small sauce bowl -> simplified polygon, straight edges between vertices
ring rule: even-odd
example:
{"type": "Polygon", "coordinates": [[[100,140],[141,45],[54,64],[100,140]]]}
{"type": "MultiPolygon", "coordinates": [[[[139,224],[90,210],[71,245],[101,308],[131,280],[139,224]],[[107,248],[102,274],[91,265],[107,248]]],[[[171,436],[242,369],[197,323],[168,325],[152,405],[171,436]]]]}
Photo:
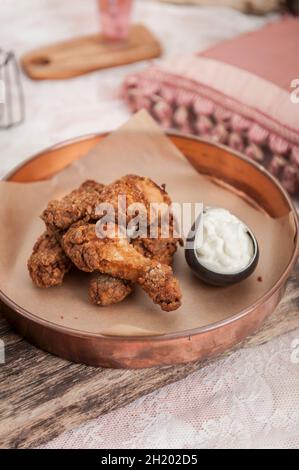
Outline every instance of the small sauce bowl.
{"type": "Polygon", "coordinates": [[[185,247],[185,258],[190,268],[199,279],[208,284],[215,286],[222,287],[238,283],[250,276],[257,266],[259,258],[259,249],[257,240],[252,231],[244,224],[246,227],[246,231],[252,242],[253,248],[253,254],[251,260],[248,265],[247,265],[239,271],[229,273],[225,273],[214,271],[208,268],[201,263],[197,254],[197,233],[200,220],[202,215],[201,213],[194,223],[187,237],[187,247],[185,247]]]}

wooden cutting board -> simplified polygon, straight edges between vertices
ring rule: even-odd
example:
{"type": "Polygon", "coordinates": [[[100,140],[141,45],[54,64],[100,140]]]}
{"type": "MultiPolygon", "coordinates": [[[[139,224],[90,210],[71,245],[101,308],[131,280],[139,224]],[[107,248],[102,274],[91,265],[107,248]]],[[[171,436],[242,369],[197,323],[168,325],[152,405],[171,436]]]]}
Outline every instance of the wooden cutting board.
{"type": "MultiPolygon", "coordinates": [[[[5,342],[6,364],[0,364],[1,379],[0,384],[0,448],[21,448],[36,447],[52,439],[65,431],[73,428],[88,420],[123,406],[142,396],[185,377],[217,359],[177,366],[133,370],[103,369],[71,363],[48,354],[32,346],[12,331],[10,327],[1,315],[6,307],[0,303],[0,339],[5,342]]],[[[294,273],[288,282],[286,294],[276,310],[268,319],[261,330],[237,347],[251,347],[264,343],[275,337],[299,327],[299,261],[294,273]]],[[[223,356],[231,354],[233,350],[226,352],[223,356]]]]}
{"type": "Polygon", "coordinates": [[[159,56],[162,51],[161,47],[158,41],[150,31],[144,25],[137,24],[132,26],[127,40],[123,42],[111,41],[107,41],[100,34],[77,38],[68,41],[55,44],[35,50],[24,55],[21,59],[22,66],[27,75],[33,79],[39,80],[46,79],[65,79],[91,72],[100,69],[117,66],[152,58],[159,56]]]}

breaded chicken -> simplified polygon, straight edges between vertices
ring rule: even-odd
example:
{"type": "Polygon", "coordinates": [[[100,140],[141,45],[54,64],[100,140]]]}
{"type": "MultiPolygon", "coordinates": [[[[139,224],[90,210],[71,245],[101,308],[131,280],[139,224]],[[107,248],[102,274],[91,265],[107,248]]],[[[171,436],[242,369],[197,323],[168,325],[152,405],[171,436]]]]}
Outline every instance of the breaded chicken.
{"type": "MultiPolygon", "coordinates": [[[[38,250],[32,254],[28,264],[31,276],[36,285],[46,287],[61,284],[65,273],[69,270],[72,264],[61,247],[62,239],[69,228],[73,230],[89,221],[95,221],[104,214],[97,213],[97,206],[101,203],[111,203],[115,210],[116,218],[119,219],[119,205],[118,196],[125,195],[126,199],[125,216],[124,221],[128,222],[135,216],[135,212],[126,212],[129,204],[142,204],[146,211],[147,221],[150,215],[158,218],[158,238],[139,238],[131,240],[132,255],[150,259],[160,263],[171,265],[177,246],[178,239],[173,237],[173,219],[171,213],[169,219],[167,212],[171,201],[164,187],[160,187],[148,178],[141,177],[134,175],[128,175],[106,186],[91,180],[84,182],[80,187],[61,199],[51,201],[41,216],[49,230],[40,239],[47,240],[47,244],[37,242],[38,250]],[[164,220],[169,221],[170,232],[166,238],[162,235],[164,220]],[[162,204],[158,212],[150,211],[151,203],[162,204]],[[47,273],[55,272],[55,276],[51,280],[47,273]],[[61,266],[60,275],[57,273],[61,266]],[[68,265],[68,269],[63,268],[68,265]],[[44,273],[42,277],[40,273],[44,273]]],[[[120,274],[117,270],[115,274],[109,272],[112,276],[98,272],[92,279],[89,289],[90,300],[98,305],[107,305],[121,301],[132,292],[132,282],[127,281],[127,275],[122,280],[120,274]]],[[[153,274],[144,277],[140,276],[140,282],[145,286],[145,290],[149,289],[149,279],[153,279],[153,274]]],[[[157,280],[157,273],[161,275],[160,283],[168,277],[162,268],[154,273],[157,280]]],[[[153,294],[158,304],[163,304],[163,300],[153,294]]],[[[82,270],[82,264],[77,260],[75,264],[82,270]]],[[[77,257],[80,250],[74,250],[73,256],[77,257]]],[[[168,309],[173,309],[170,301],[168,309]]],[[[133,275],[133,281],[138,283],[133,275]]]]}
{"type": "Polygon", "coordinates": [[[62,284],[64,276],[70,269],[72,264],[69,258],[67,257],[56,238],[50,231],[45,231],[39,238],[33,247],[33,251],[28,261],[28,268],[31,278],[35,285],[41,288],[46,288],[62,284]]]}
{"type": "MultiPolygon", "coordinates": [[[[155,184],[151,179],[134,175],[127,175],[112,183],[104,187],[104,188],[100,195],[100,203],[111,204],[114,209],[117,223],[120,219],[121,215],[126,214],[125,222],[129,222],[136,214],[134,210],[130,211],[129,212],[130,206],[141,204],[143,205],[148,217],[148,224],[152,223],[149,221],[150,209],[150,204],[164,204],[165,208],[168,208],[171,203],[170,199],[164,188],[162,188],[155,184]],[[125,200],[126,206],[123,208],[120,207],[119,200],[120,196],[125,196],[125,200]],[[119,214],[120,209],[124,210],[120,213],[119,214]]],[[[101,217],[101,212],[97,215],[101,217]]]]}
{"type": "Polygon", "coordinates": [[[170,208],[171,200],[164,187],[161,187],[148,178],[135,175],[126,175],[103,189],[100,196],[101,202],[105,203],[109,202],[113,205],[116,217],[116,221],[119,220],[119,215],[118,196],[126,195],[126,216],[124,219],[127,223],[135,216],[135,212],[128,211],[130,204],[143,204],[146,210],[147,226],[147,237],[132,239],[132,243],[134,247],[138,251],[145,256],[152,258],[164,264],[172,264],[173,256],[177,249],[177,244],[180,239],[173,237],[173,217],[170,208]],[[157,228],[157,238],[150,238],[150,226],[156,224],[157,228]],[[165,223],[169,225],[169,233],[165,235],[162,229],[165,223]]]}
{"type": "MultiPolygon", "coordinates": [[[[35,244],[32,254],[28,262],[28,269],[33,282],[39,287],[47,288],[62,284],[64,276],[69,270],[72,263],[66,255],[61,247],[61,238],[63,234],[71,225],[75,226],[79,220],[88,220],[90,216],[94,215],[94,210],[98,202],[98,197],[104,186],[92,180],[87,180],[76,189],[59,200],[54,200],[49,203],[47,208],[43,213],[42,217],[48,227],[55,231],[51,232],[49,228],[49,230],[44,233],[35,244]]],[[[91,300],[99,305],[107,305],[111,303],[121,302],[132,290],[132,286],[122,280],[118,280],[99,273],[92,280],[89,289],[89,296],[91,300]]]]}
{"type": "Polygon", "coordinates": [[[139,204],[143,206],[144,210],[144,214],[146,217],[149,207],[144,195],[138,188],[130,178],[124,177],[108,185],[106,185],[100,195],[99,204],[103,204],[103,210],[99,205],[97,212],[98,219],[102,217],[107,212],[106,207],[109,205],[111,209],[111,221],[115,221],[120,224],[121,222],[126,225],[136,214],[134,208],[131,206],[139,204]],[[132,208],[132,213],[128,210],[132,208]]]}
{"type": "MultiPolygon", "coordinates": [[[[131,241],[135,249],[145,256],[159,261],[163,264],[171,265],[173,261],[173,257],[177,249],[178,242],[181,244],[181,240],[173,235],[174,231],[173,225],[174,221],[172,216],[171,216],[168,223],[168,233],[164,233],[164,227],[162,222],[154,229],[157,230],[153,232],[152,236],[157,236],[152,238],[150,236],[147,238],[136,238],[131,241]]],[[[149,226],[148,231],[151,236],[151,230],[149,226]]]]}
{"type": "MultiPolygon", "coordinates": [[[[104,186],[92,180],[87,180],[76,189],[59,200],[54,200],[49,203],[47,209],[43,212],[42,217],[48,227],[52,227],[53,233],[49,230],[42,235],[36,243],[32,254],[28,262],[28,268],[32,279],[35,285],[46,288],[62,284],[64,276],[71,267],[72,263],[66,255],[61,247],[61,238],[65,232],[71,225],[76,226],[80,221],[89,220],[90,217],[95,217],[95,208],[98,203],[98,197],[104,186]]],[[[98,305],[108,305],[122,301],[125,297],[131,293],[133,287],[128,282],[98,273],[91,281],[89,289],[89,297],[92,302],[98,305]]]]}
{"type": "Polygon", "coordinates": [[[152,239],[149,238],[145,239],[137,239],[132,241],[132,246],[140,253],[145,257],[161,262],[162,264],[171,265],[173,261],[173,256],[177,249],[177,243],[172,240],[174,239],[152,239]]]}
{"type": "Polygon", "coordinates": [[[128,182],[136,187],[142,193],[144,198],[148,204],[154,203],[161,204],[165,203],[168,207],[171,203],[171,199],[165,189],[165,185],[161,186],[158,185],[148,177],[141,177],[137,175],[125,175],[122,179],[128,182]]]}
{"type": "MultiPolygon", "coordinates": [[[[28,261],[28,268],[32,281],[37,287],[46,288],[57,286],[62,284],[65,275],[70,269],[73,264],[63,251],[60,244],[57,240],[56,236],[48,231],[42,234],[34,245],[33,252],[28,261]]],[[[120,302],[130,294],[133,288],[132,283],[100,273],[96,273],[90,281],[89,290],[89,298],[92,303],[103,306],[120,302]]]]}
{"type": "Polygon", "coordinates": [[[42,214],[41,217],[45,223],[47,228],[53,232],[58,232],[66,230],[73,224],[79,220],[88,221],[95,218],[95,208],[99,202],[99,198],[104,185],[91,180],[86,180],[81,186],[65,196],[61,199],[50,201],[47,207],[42,214]]]}
{"type": "Polygon", "coordinates": [[[101,306],[105,306],[121,302],[123,300],[132,292],[133,288],[132,283],[128,281],[108,275],[100,273],[96,273],[92,278],[90,282],[89,289],[89,298],[92,303],[101,306]]]}
{"type": "Polygon", "coordinates": [[[88,272],[99,271],[106,274],[140,284],[154,302],[160,305],[162,309],[168,311],[177,309],[181,304],[181,293],[177,279],[173,275],[171,267],[167,266],[149,258],[144,257],[142,254],[135,250],[128,240],[117,235],[117,227],[112,224],[107,224],[107,233],[114,232],[114,237],[99,238],[97,233],[95,224],[85,224],[80,227],[70,228],[63,237],[62,245],[65,252],[78,269],[88,272]]]}

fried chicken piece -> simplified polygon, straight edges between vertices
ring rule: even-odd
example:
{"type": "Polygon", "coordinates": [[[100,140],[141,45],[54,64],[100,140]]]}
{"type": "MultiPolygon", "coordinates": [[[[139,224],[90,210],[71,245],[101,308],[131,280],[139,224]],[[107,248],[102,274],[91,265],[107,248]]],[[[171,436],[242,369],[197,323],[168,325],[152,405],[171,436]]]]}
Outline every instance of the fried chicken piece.
{"type": "MultiPolygon", "coordinates": [[[[120,219],[119,214],[118,197],[126,195],[126,210],[132,204],[143,204],[146,212],[147,229],[148,233],[144,235],[150,236],[149,229],[151,223],[155,223],[156,218],[158,232],[156,238],[138,238],[131,240],[135,249],[145,256],[159,261],[164,264],[171,264],[179,240],[173,236],[173,217],[169,209],[171,200],[164,187],[161,187],[148,178],[135,175],[126,175],[103,189],[100,196],[101,202],[109,203],[113,205],[116,216],[116,221],[120,219]],[[169,233],[167,237],[163,234],[162,228],[164,224],[169,224],[169,233]]],[[[124,220],[128,223],[135,215],[135,213],[126,211],[126,216],[124,220]]]]}
{"type": "MultiPolygon", "coordinates": [[[[156,203],[157,204],[164,204],[164,209],[167,209],[171,203],[170,199],[164,188],[160,187],[150,179],[145,177],[141,177],[136,175],[127,175],[112,183],[104,187],[104,188],[100,195],[100,202],[110,204],[113,206],[116,217],[116,221],[119,221],[120,217],[119,196],[126,196],[126,207],[123,208],[126,216],[126,222],[128,222],[136,215],[134,210],[129,211],[131,205],[136,204],[143,204],[145,210],[148,216],[150,215],[150,204],[156,203]]],[[[102,214],[99,213],[100,218],[102,214]]]]}
{"type": "Polygon", "coordinates": [[[114,237],[99,238],[96,232],[96,228],[95,224],[85,224],[80,227],[70,228],[63,237],[63,247],[66,253],[78,269],[88,272],[98,271],[116,277],[130,281],[139,283],[148,295],[166,311],[175,310],[181,305],[181,293],[177,279],[174,277],[171,268],[156,261],[145,257],[133,248],[126,238],[119,237],[116,235],[118,227],[111,224],[107,224],[107,233],[114,233],[114,237]]]}
{"type": "Polygon", "coordinates": [[[155,304],[159,304],[162,310],[167,311],[172,311],[178,309],[181,304],[181,294],[178,281],[173,275],[171,267],[153,261],[151,265],[146,267],[144,274],[139,277],[138,282],[143,289],[148,294],[155,304]]]}
{"type": "Polygon", "coordinates": [[[123,300],[132,292],[133,288],[131,282],[104,274],[100,273],[96,273],[90,282],[89,289],[89,298],[92,303],[101,306],[105,306],[121,302],[123,300]]]}
{"type": "MultiPolygon", "coordinates": [[[[114,208],[116,216],[118,217],[118,196],[126,195],[126,206],[128,207],[132,204],[143,204],[146,211],[146,217],[149,218],[150,214],[150,204],[154,203],[159,204],[164,204],[164,212],[172,202],[164,188],[160,187],[150,179],[134,175],[128,175],[121,178],[110,185],[104,186],[93,181],[87,181],[78,188],[60,200],[51,201],[48,205],[47,209],[43,212],[42,217],[48,227],[59,236],[61,231],[65,231],[74,223],[78,221],[83,222],[91,220],[97,220],[102,214],[96,215],[96,207],[101,203],[111,203],[114,208]]],[[[159,234],[159,238],[141,239],[132,241],[137,249],[146,255],[167,264],[171,264],[173,256],[176,250],[178,240],[171,235],[166,239],[159,234]]],[[[127,214],[126,222],[127,222],[136,214],[127,214]]],[[[172,230],[172,217],[170,217],[170,230],[172,230]]]]}
{"type": "Polygon", "coordinates": [[[78,190],[81,191],[92,191],[94,190],[100,193],[103,190],[104,186],[105,185],[94,180],[86,180],[79,186],[78,190]]]}
{"type": "MultiPolygon", "coordinates": [[[[75,226],[90,218],[95,217],[95,209],[99,201],[99,194],[105,186],[92,180],[86,180],[81,186],[65,196],[60,200],[54,200],[49,203],[47,209],[42,213],[42,218],[46,224],[53,232],[51,239],[52,244],[47,246],[47,260],[54,258],[56,265],[64,266],[66,258],[71,266],[72,263],[65,254],[62,248],[59,249],[63,233],[71,226],[75,226]],[[54,250],[51,256],[51,249],[54,250]]],[[[98,273],[91,281],[89,289],[90,300],[98,305],[106,305],[116,303],[121,301],[133,291],[130,283],[98,273]]],[[[43,268],[42,261],[46,255],[42,253],[43,247],[41,245],[39,253],[39,269],[43,268]]],[[[42,287],[50,287],[58,284],[49,280],[43,283],[42,287]]],[[[62,274],[60,285],[64,277],[62,274]]],[[[35,275],[33,281],[38,285],[35,281],[35,275]]]]}
{"type": "Polygon", "coordinates": [[[33,251],[28,261],[28,269],[32,280],[35,285],[41,288],[46,288],[62,284],[64,276],[70,269],[72,264],[69,258],[67,257],[56,238],[50,231],[45,231],[39,238],[33,247],[33,251]]]}
{"type": "MultiPolygon", "coordinates": [[[[48,288],[62,284],[65,274],[70,270],[72,263],[70,259],[66,256],[55,235],[49,232],[44,232],[35,243],[32,254],[28,261],[28,268],[32,280],[37,287],[48,288]]],[[[117,303],[123,301],[132,291],[132,285],[130,282],[115,278],[98,272],[90,281],[89,292],[89,298],[92,303],[103,306],[117,303]]]]}
{"type": "MultiPolygon", "coordinates": [[[[181,243],[181,239],[178,238],[173,235],[174,231],[173,226],[173,218],[171,217],[169,221],[169,233],[164,232],[163,222],[160,223],[156,229],[152,234],[152,238],[137,238],[132,240],[132,244],[136,250],[145,256],[159,261],[163,264],[171,265],[173,260],[174,255],[177,249],[177,244],[181,243]]],[[[149,232],[150,234],[150,227],[149,232]]]]}
{"type": "Polygon", "coordinates": [[[144,198],[148,204],[153,203],[164,203],[169,206],[171,204],[171,200],[168,194],[165,189],[165,185],[161,186],[158,185],[148,177],[142,177],[135,175],[130,174],[123,177],[122,180],[127,182],[128,184],[133,185],[142,193],[144,198]]]}
{"type": "Polygon", "coordinates": [[[100,199],[99,204],[104,204],[103,209],[98,208],[97,212],[98,220],[107,212],[106,208],[109,204],[114,213],[110,213],[113,219],[120,224],[122,222],[126,225],[135,215],[135,211],[130,212],[128,209],[134,204],[142,204],[144,209],[145,216],[147,216],[148,205],[143,193],[141,192],[130,178],[126,177],[123,177],[108,185],[106,185],[100,195],[100,199]],[[125,206],[121,206],[124,202],[125,206]]]}
{"type": "MultiPolygon", "coordinates": [[[[149,216],[150,203],[163,203],[168,206],[171,201],[164,188],[158,186],[152,180],[134,175],[128,175],[105,187],[91,180],[84,182],[81,186],[60,200],[51,201],[48,205],[47,209],[43,212],[42,217],[46,224],[55,234],[59,243],[63,235],[70,226],[80,226],[84,221],[95,220],[101,215],[96,215],[96,207],[100,202],[112,203],[118,216],[118,195],[126,195],[127,206],[134,203],[142,203],[146,209],[149,216]]],[[[178,240],[172,237],[161,238],[159,233],[159,238],[137,239],[132,241],[133,246],[143,255],[166,264],[171,264],[178,240]]],[[[129,287],[123,280],[108,277],[98,273],[96,280],[92,280],[89,292],[91,298],[96,299],[97,304],[107,305],[109,296],[103,296],[104,288],[110,293],[110,303],[115,303],[117,299],[121,300],[132,291],[132,285],[129,287]]],[[[62,251],[61,264],[65,255],[62,251]]],[[[128,216],[127,221],[135,214],[128,216]]]]}
{"type": "Polygon", "coordinates": [[[81,186],[65,196],[62,199],[50,201],[47,207],[42,214],[41,217],[48,229],[55,233],[67,230],[71,225],[80,220],[84,221],[88,221],[95,217],[95,209],[99,201],[99,198],[104,185],[91,180],[86,180],[81,186]]]}
{"type": "Polygon", "coordinates": [[[170,238],[166,239],[153,239],[148,238],[144,239],[136,239],[132,241],[132,245],[134,249],[144,256],[160,262],[167,265],[171,265],[173,261],[173,256],[177,249],[177,243],[170,238]]]}
{"type": "MultiPolygon", "coordinates": [[[[149,178],[141,177],[134,175],[126,175],[125,179],[136,185],[137,188],[143,193],[149,207],[151,207],[150,213],[150,217],[155,219],[157,216],[157,238],[150,238],[150,225],[148,226],[149,238],[140,238],[132,240],[132,243],[135,249],[145,256],[161,262],[163,264],[169,265],[172,263],[174,254],[177,249],[177,244],[179,240],[173,236],[173,226],[174,220],[169,208],[171,204],[171,200],[164,187],[160,187],[149,178]],[[169,228],[169,234],[163,234],[163,224],[168,224],[169,228]],[[160,211],[155,213],[155,207],[149,204],[157,204],[156,209],[160,211]]],[[[155,223],[155,220],[149,220],[150,223],[155,223]]]]}
{"type": "MultiPolygon", "coordinates": [[[[33,282],[37,287],[46,288],[61,285],[65,275],[70,269],[72,265],[71,260],[66,255],[60,245],[55,235],[49,232],[44,232],[39,238],[34,246],[32,255],[28,261],[28,269],[33,282]]],[[[90,280],[89,293],[89,298],[92,303],[104,306],[120,302],[132,292],[132,283],[100,273],[98,273],[90,280]]]]}

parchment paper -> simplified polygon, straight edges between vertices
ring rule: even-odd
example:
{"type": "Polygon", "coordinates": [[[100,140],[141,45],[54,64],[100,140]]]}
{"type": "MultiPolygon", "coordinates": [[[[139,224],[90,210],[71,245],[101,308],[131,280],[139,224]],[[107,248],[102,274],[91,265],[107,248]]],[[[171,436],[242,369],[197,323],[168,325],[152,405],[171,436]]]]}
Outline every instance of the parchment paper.
{"type": "Polygon", "coordinates": [[[291,256],[292,239],[294,235],[292,222],[289,216],[279,219],[274,219],[256,209],[228,189],[218,186],[197,172],[143,110],[131,118],[127,124],[111,134],[94,148],[87,156],[73,164],[49,181],[27,184],[0,182],[0,282],[1,290],[17,304],[37,316],[54,323],[83,331],[120,335],[148,335],[185,330],[210,324],[235,314],[253,304],[279,279],[291,256]],[[183,295],[183,306],[175,312],[162,312],[138,286],[134,294],[118,305],[101,308],[90,304],[87,295],[89,274],[74,272],[67,276],[62,286],[44,290],[34,287],[27,271],[27,261],[35,241],[45,228],[39,217],[49,200],[63,195],[86,179],[92,178],[104,183],[108,183],[128,173],[132,173],[150,177],[159,184],[165,183],[172,200],[178,202],[202,202],[206,205],[220,206],[229,209],[251,227],[257,237],[260,248],[260,260],[257,268],[251,277],[239,284],[226,288],[209,287],[198,280],[191,272],[184,259],[184,252],[181,247],[175,257],[174,271],[180,282],[183,295]],[[263,282],[257,281],[260,276],[263,282]]]}

